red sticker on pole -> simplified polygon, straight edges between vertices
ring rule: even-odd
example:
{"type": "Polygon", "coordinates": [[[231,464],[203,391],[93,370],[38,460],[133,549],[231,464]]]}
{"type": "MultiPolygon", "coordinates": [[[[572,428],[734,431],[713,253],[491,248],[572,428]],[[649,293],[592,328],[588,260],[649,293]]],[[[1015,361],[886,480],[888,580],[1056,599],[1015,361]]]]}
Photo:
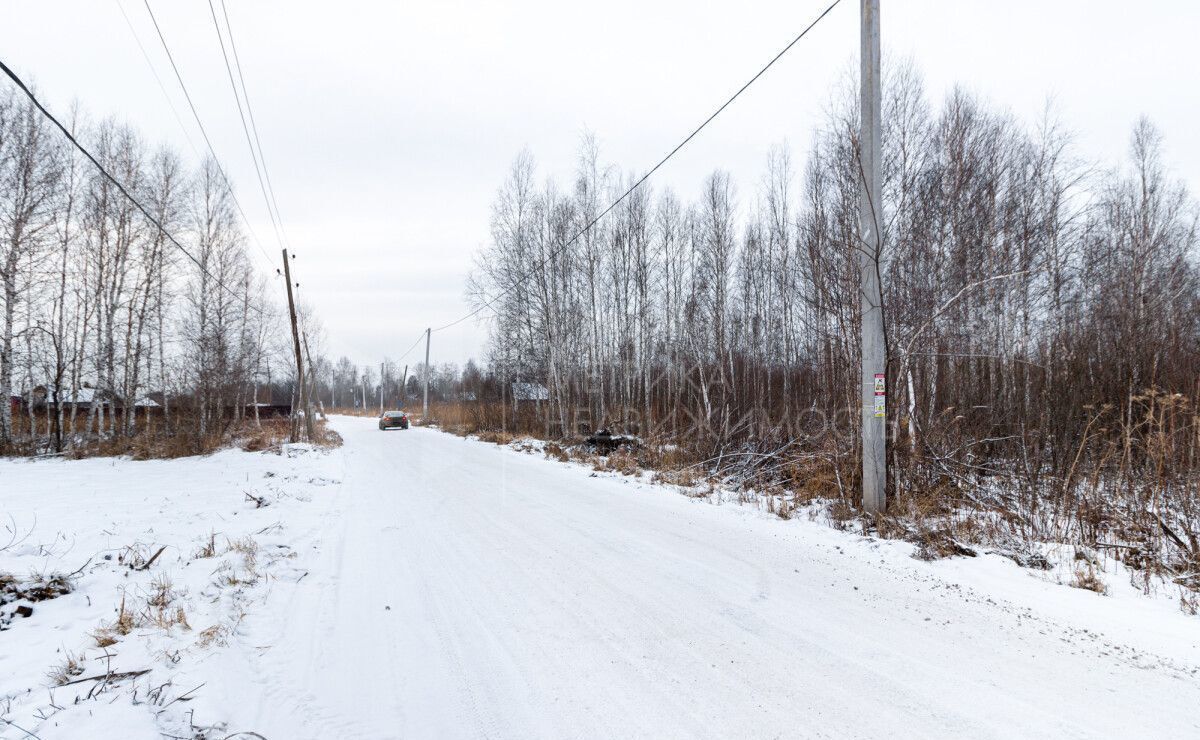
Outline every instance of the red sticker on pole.
{"type": "Polygon", "coordinates": [[[874,374],[874,416],[877,418],[882,418],[886,416],[886,383],[885,374],[881,373],[874,374]]]}

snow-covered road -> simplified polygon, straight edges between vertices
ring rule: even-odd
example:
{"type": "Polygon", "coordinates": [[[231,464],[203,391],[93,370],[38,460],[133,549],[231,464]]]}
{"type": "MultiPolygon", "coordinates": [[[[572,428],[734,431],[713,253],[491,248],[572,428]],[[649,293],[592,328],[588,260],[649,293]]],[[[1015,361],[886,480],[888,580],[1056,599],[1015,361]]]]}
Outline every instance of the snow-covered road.
{"type": "Polygon", "coordinates": [[[334,425],[345,437],[343,483],[314,540],[309,577],[269,602],[270,613],[250,618],[249,684],[224,699],[237,727],[252,727],[267,738],[802,737],[1200,737],[1200,623],[1161,601],[1097,594],[1047,583],[997,556],[931,563],[913,560],[907,544],[864,540],[808,521],[781,521],[747,507],[703,502],[651,485],[425,429],[380,433],[371,419],[339,418],[334,425]]]}

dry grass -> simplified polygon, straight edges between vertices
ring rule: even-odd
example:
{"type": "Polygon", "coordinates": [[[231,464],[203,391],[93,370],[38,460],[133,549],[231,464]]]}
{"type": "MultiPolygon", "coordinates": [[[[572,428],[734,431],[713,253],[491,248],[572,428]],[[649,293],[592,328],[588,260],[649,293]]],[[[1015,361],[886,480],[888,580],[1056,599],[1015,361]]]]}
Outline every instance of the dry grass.
{"type": "Polygon", "coordinates": [[[229,541],[228,552],[236,552],[252,558],[256,556],[259,550],[259,546],[256,540],[249,536],[229,541]]]}
{"type": "Polygon", "coordinates": [[[702,478],[697,472],[696,468],[692,466],[688,466],[680,469],[662,469],[655,471],[652,480],[656,483],[679,486],[685,488],[693,488],[701,482],[702,478]]]}
{"type": "Polygon", "coordinates": [[[230,542],[226,552],[240,554],[242,561],[240,569],[231,562],[227,561],[221,564],[217,571],[217,583],[226,587],[251,586],[259,581],[258,564],[259,545],[253,538],[247,536],[230,542]]]}
{"type": "Polygon", "coordinates": [[[174,603],[179,598],[170,579],[165,574],[157,577],[151,582],[151,590],[144,600],[139,612],[137,607],[127,608],[126,595],[122,596],[117,617],[114,621],[93,631],[91,635],[97,647],[107,647],[115,644],[123,637],[128,635],[136,628],[156,628],[167,632],[177,626],[185,630],[191,630],[184,608],[174,603]]]}
{"type": "Polygon", "coordinates": [[[521,431],[520,426],[505,424],[499,404],[487,403],[457,403],[431,402],[427,419],[416,418],[414,422],[422,425],[435,424],[443,428],[454,427],[465,428],[470,434],[485,430],[521,431]]]}
{"type": "Polygon", "coordinates": [[[173,583],[168,575],[164,573],[157,576],[151,582],[151,591],[149,596],[145,602],[150,606],[160,609],[164,609],[172,603],[176,597],[173,586],[173,583]]]}
{"type": "Polygon", "coordinates": [[[164,631],[169,631],[175,627],[179,627],[186,631],[190,631],[191,627],[187,620],[185,610],[181,607],[177,606],[172,608],[154,609],[147,612],[142,622],[142,626],[154,627],[164,631]]]}
{"type": "Polygon", "coordinates": [[[120,604],[117,620],[109,627],[113,634],[123,636],[128,635],[136,626],[132,611],[126,610],[126,599],[124,594],[120,604]]]}
{"type": "Polygon", "coordinates": [[[290,422],[285,419],[273,419],[261,422],[259,426],[250,424],[242,431],[240,446],[246,452],[258,452],[279,449],[280,446],[288,441],[290,436],[290,422]]]}
{"type": "Polygon", "coordinates": [[[342,436],[336,431],[322,427],[318,429],[318,437],[315,443],[320,447],[327,449],[335,449],[341,447],[344,443],[342,436]]]}
{"type": "Polygon", "coordinates": [[[843,499],[838,499],[830,503],[828,510],[831,525],[838,529],[845,529],[849,526],[850,522],[857,518],[858,512],[843,499]]]}
{"type": "MultiPolygon", "coordinates": [[[[123,429],[112,435],[85,434],[82,430],[87,420],[80,420],[77,425],[76,441],[66,451],[66,456],[72,459],[126,455],[136,460],[169,459],[208,454],[233,446],[252,452],[276,450],[290,439],[291,421],[283,418],[263,418],[257,425],[252,418],[209,418],[207,425],[208,431],[202,436],[198,416],[174,410],[169,424],[161,418],[139,419],[131,432],[123,429]]],[[[332,448],[342,445],[341,436],[328,428],[324,421],[317,421],[315,431],[316,437],[312,442],[320,447],[332,448]]],[[[46,440],[35,443],[26,442],[8,451],[12,454],[33,454],[45,452],[46,440]]]]}
{"type": "Polygon", "coordinates": [[[784,520],[791,519],[797,508],[794,499],[790,499],[779,492],[768,491],[763,493],[766,503],[766,507],[767,511],[784,520]]]}
{"type": "Polygon", "coordinates": [[[23,581],[8,573],[0,573],[0,604],[17,600],[25,600],[33,602],[41,602],[71,593],[73,589],[72,579],[66,575],[59,573],[35,573],[23,581]]]}
{"type": "Polygon", "coordinates": [[[518,439],[519,435],[508,432],[488,430],[476,432],[478,439],[482,441],[499,445],[508,445],[518,439]]]}
{"type": "MultiPolygon", "coordinates": [[[[229,440],[220,434],[210,434],[202,436],[195,432],[187,431],[178,434],[158,435],[141,434],[127,439],[115,439],[96,446],[94,453],[100,456],[114,456],[126,454],[136,460],[171,459],[213,453],[228,445],[229,440]]],[[[80,454],[76,456],[82,457],[91,455],[80,454]]]]}
{"type": "Polygon", "coordinates": [[[1095,567],[1090,563],[1084,563],[1076,566],[1072,580],[1070,583],[1071,586],[1092,591],[1102,595],[1107,593],[1107,586],[1097,572],[1095,567]]]}
{"type": "Polygon", "coordinates": [[[161,554],[165,548],[138,542],[125,546],[118,555],[117,562],[133,570],[147,570],[161,554]]]}
{"type": "Polygon", "coordinates": [[[228,629],[221,625],[212,625],[198,633],[196,643],[197,647],[206,648],[214,645],[221,646],[226,644],[225,638],[228,633],[228,629]]]}
{"type": "Polygon", "coordinates": [[[643,443],[636,448],[636,452],[640,467],[648,470],[663,471],[677,471],[696,468],[698,463],[702,463],[704,457],[696,450],[664,442],[660,440],[651,440],[643,443]]]}
{"type": "Polygon", "coordinates": [[[172,459],[190,456],[210,454],[227,447],[253,427],[251,420],[209,419],[207,433],[200,434],[201,423],[196,415],[174,411],[169,426],[162,418],[140,419],[132,433],[122,432],[110,437],[92,439],[69,449],[69,455],[74,458],[127,455],[137,460],[172,459]]]}
{"type": "Polygon", "coordinates": [[[206,559],[215,557],[217,553],[215,539],[215,532],[210,532],[210,536],[193,554],[192,559],[206,559]]]}
{"type": "Polygon", "coordinates": [[[637,475],[640,471],[637,458],[633,453],[621,447],[605,457],[600,458],[592,465],[595,471],[610,471],[629,476],[637,475]]]}
{"type": "Polygon", "coordinates": [[[315,433],[315,438],[311,441],[318,446],[323,448],[330,449],[341,447],[344,442],[340,434],[329,428],[327,420],[321,419],[316,422],[314,429],[315,433]]]}
{"type": "Polygon", "coordinates": [[[232,588],[243,586],[254,586],[258,581],[258,573],[250,569],[240,572],[230,564],[226,563],[217,569],[217,583],[222,586],[232,588]]]}
{"type": "Polygon", "coordinates": [[[957,536],[952,528],[936,528],[918,527],[915,536],[909,536],[904,539],[915,540],[917,544],[916,557],[922,560],[934,560],[960,556],[975,557],[977,552],[963,544],[957,536]]]}
{"type": "Polygon", "coordinates": [[[62,661],[48,672],[47,675],[53,686],[61,686],[66,684],[83,673],[82,656],[73,653],[69,651],[64,651],[64,657],[62,661]]]}
{"type": "Polygon", "coordinates": [[[108,628],[102,627],[93,631],[91,635],[97,647],[102,648],[111,646],[117,643],[118,639],[115,633],[108,628]]]}

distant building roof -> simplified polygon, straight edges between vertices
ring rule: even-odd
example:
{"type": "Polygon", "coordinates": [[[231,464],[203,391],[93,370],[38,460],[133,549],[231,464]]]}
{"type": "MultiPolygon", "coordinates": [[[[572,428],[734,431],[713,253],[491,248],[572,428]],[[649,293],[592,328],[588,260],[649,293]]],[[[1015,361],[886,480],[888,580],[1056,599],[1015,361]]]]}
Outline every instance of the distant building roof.
{"type": "MultiPolygon", "coordinates": [[[[64,405],[78,404],[87,405],[99,402],[110,406],[115,402],[111,394],[99,390],[93,387],[86,386],[78,389],[73,393],[68,388],[63,388],[60,392],[59,402],[64,405]]],[[[31,391],[27,391],[19,396],[15,394],[13,398],[30,399],[36,404],[51,403],[51,394],[45,385],[36,387],[31,391]]],[[[141,397],[132,405],[136,408],[160,408],[162,404],[153,398],[149,394],[141,397]]]]}
{"type": "Polygon", "coordinates": [[[97,392],[96,388],[87,387],[78,389],[73,395],[70,390],[64,389],[60,396],[60,403],[66,404],[79,403],[87,404],[96,400],[97,392]]]}

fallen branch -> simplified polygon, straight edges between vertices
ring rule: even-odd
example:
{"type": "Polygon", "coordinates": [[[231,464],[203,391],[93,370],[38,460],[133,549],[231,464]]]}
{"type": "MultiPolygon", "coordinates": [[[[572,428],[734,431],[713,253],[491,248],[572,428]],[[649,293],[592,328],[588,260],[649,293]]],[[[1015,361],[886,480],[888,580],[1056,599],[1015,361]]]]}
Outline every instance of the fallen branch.
{"type": "Polygon", "coordinates": [[[192,689],[180,695],[163,706],[164,709],[177,701],[190,701],[191,699],[190,695],[206,685],[206,681],[192,689]]]}
{"type": "Polygon", "coordinates": [[[89,557],[87,561],[76,570],[64,577],[70,579],[77,575],[81,574],[84,569],[91,563],[93,558],[89,557]]]}
{"type": "Polygon", "coordinates": [[[144,670],[122,672],[120,673],[108,673],[84,678],[80,678],[65,682],[59,685],[64,686],[92,681],[109,679],[110,680],[119,680],[137,677],[149,673],[151,669],[142,669],[144,670]]]}
{"type": "Polygon", "coordinates": [[[8,725],[15,728],[20,731],[25,733],[28,738],[35,738],[35,740],[41,740],[41,737],[29,731],[6,718],[0,717],[1,720],[5,721],[8,725]]]}
{"type": "Polygon", "coordinates": [[[1164,534],[1168,537],[1181,549],[1186,553],[1192,554],[1191,550],[1185,542],[1169,528],[1165,521],[1158,514],[1154,514],[1155,518],[1158,522],[1164,534]]]}
{"type": "Polygon", "coordinates": [[[35,512],[33,523],[24,535],[18,534],[18,527],[14,516],[9,513],[9,525],[6,527],[11,534],[7,542],[0,546],[0,553],[22,543],[31,536],[37,524],[37,517],[35,512]]]}
{"type": "Polygon", "coordinates": [[[165,550],[166,546],[165,545],[160,547],[148,561],[139,567],[135,568],[135,570],[144,571],[148,570],[151,566],[165,550]]]}

